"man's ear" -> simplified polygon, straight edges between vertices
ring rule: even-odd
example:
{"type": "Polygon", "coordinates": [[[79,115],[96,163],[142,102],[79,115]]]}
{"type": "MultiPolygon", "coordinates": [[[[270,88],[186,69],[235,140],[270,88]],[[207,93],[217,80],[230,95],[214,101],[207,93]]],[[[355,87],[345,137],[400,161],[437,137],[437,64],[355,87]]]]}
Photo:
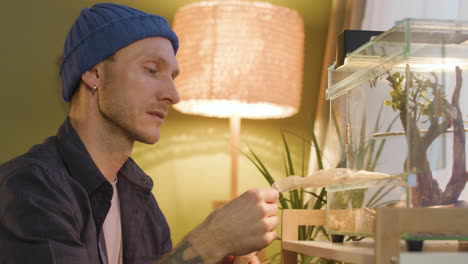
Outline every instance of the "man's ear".
{"type": "Polygon", "coordinates": [[[95,86],[99,87],[101,86],[100,83],[102,80],[101,75],[100,77],[100,72],[101,68],[96,65],[82,74],[81,77],[82,81],[89,87],[91,88],[95,86]]]}

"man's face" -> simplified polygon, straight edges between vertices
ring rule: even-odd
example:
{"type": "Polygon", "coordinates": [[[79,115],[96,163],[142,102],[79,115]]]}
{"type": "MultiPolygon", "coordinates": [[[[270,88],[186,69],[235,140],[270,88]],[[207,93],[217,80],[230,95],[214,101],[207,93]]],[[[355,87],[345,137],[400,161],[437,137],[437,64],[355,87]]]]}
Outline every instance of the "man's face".
{"type": "Polygon", "coordinates": [[[112,60],[106,60],[103,64],[103,73],[98,102],[100,113],[106,121],[120,131],[132,141],[138,141],[150,144],[156,143],[160,137],[160,128],[171,104],[175,104],[180,100],[173,81],[179,71],[171,43],[168,39],[160,37],[152,37],[135,42],[117,52],[112,60]]]}

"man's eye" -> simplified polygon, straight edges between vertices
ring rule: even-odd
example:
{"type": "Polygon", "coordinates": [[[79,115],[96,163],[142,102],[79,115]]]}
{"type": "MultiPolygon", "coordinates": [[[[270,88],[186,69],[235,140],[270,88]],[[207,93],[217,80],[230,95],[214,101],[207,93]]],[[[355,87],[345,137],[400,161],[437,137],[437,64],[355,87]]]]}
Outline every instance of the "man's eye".
{"type": "Polygon", "coordinates": [[[151,74],[154,74],[158,71],[156,69],[148,68],[144,68],[151,74]]]}

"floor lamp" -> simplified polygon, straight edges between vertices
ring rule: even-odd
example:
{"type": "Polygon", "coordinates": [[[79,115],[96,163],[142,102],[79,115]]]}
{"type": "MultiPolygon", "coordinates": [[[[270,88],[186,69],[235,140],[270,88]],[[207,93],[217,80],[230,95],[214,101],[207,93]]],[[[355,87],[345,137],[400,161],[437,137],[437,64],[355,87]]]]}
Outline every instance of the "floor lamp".
{"type": "Polygon", "coordinates": [[[238,1],[212,1],[193,3],[178,9],[172,26],[179,37],[180,47],[177,57],[182,74],[176,79],[176,84],[182,100],[174,107],[181,112],[212,117],[230,118],[231,172],[231,183],[230,198],[235,198],[238,194],[238,167],[240,127],[242,118],[259,119],[289,117],[298,112],[301,98],[304,39],[304,27],[302,18],[296,11],[262,2],[238,1]]]}

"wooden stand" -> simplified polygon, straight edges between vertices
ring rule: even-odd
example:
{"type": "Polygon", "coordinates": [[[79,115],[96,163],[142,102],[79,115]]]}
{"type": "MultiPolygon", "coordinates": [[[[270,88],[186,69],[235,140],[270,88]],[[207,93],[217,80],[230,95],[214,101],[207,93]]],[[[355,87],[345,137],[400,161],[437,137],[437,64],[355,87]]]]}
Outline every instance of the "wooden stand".
{"type": "Polygon", "coordinates": [[[379,208],[377,211],[375,241],[350,242],[340,243],[309,241],[298,241],[298,225],[326,225],[326,210],[283,210],[282,217],[282,260],[284,264],[297,263],[297,253],[327,258],[345,262],[369,264],[373,263],[380,264],[398,263],[402,264],[407,263],[468,263],[468,255],[466,242],[450,241],[426,241],[423,252],[405,252],[405,245],[401,239],[401,235],[405,233],[425,233],[448,232],[458,234],[468,234],[468,208],[458,208],[436,209],[430,208],[379,208]],[[426,260],[416,260],[420,257],[429,256],[426,260]]]}

